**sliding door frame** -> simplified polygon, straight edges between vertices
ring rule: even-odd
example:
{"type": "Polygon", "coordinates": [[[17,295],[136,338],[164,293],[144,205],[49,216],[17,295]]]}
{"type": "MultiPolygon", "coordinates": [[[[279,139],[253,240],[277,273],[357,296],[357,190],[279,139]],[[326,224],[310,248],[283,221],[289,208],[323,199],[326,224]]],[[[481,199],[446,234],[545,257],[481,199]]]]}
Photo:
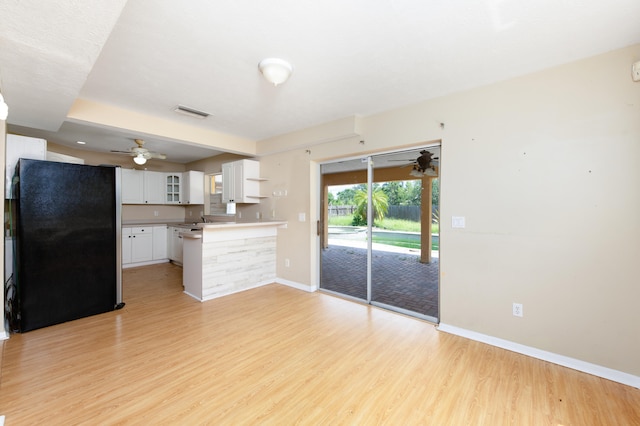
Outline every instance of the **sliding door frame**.
{"type": "MultiPolygon", "coordinates": [[[[367,245],[366,270],[367,274],[366,281],[366,300],[367,304],[408,315],[428,321],[437,323],[439,319],[395,306],[373,301],[372,293],[373,241],[373,206],[372,197],[374,181],[400,180],[396,169],[379,169],[383,176],[382,180],[374,178],[374,165],[375,157],[389,154],[407,152],[407,148],[374,155],[370,154],[365,157],[350,158],[353,160],[359,160],[367,164],[366,170],[343,172],[351,175],[350,179],[355,181],[335,179],[329,179],[330,184],[321,172],[320,182],[322,199],[320,205],[322,211],[320,215],[321,219],[318,223],[318,232],[321,247],[319,261],[321,265],[322,249],[328,248],[328,189],[330,185],[355,184],[363,183],[361,178],[357,178],[357,174],[362,176],[362,172],[366,172],[367,198],[367,245]]],[[[422,180],[423,185],[428,182],[427,194],[423,194],[423,202],[421,206],[421,221],[423,225],[421,235],[421,246],[428,248],[421,251],[421,262],[431,263],[431,244],[432,240],[431,225],[431,212],[432,208],[431,195],[431,178],[422,180]]],[[[420,145],[425,149],[436,146],[441,147],[440,143],[420,145]]],[[[342,296],[358,301],[363,301],[363,299],[338,293],[342,296]]],[[[319,280],[321,290],[322,276],[319,280]]],[[[439,298],[440,290],[438,286],[438,300],[439,298]]],[[[324,290],[333,293],[331,290],[324,290]]]]}

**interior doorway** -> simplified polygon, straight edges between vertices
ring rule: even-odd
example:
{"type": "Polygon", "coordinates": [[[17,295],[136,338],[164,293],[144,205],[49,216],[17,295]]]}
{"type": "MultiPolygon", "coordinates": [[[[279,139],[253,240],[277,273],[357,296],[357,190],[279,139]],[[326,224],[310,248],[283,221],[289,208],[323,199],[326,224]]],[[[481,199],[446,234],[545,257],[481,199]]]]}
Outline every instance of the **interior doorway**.
{"type": "Polygon", "coordinates": [[[322,199],[322,211],[320,290],[329,292],[438,323],[439,314],[439,190],[440,148],[438,144],[414,149],[325,164],[321,165],[322,199]]]}

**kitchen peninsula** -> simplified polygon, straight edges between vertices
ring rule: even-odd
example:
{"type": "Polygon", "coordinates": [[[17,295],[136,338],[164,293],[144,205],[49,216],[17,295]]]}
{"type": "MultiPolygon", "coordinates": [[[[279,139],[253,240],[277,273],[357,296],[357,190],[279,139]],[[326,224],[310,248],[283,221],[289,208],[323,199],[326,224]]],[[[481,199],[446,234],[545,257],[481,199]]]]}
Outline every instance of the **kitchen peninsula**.
{"type": "Polygon", "coordinates": [[[202,223],[197,225],[202,230],[182,232],[184,244],[183,251],[183,281],[185,292],[199,301],[204,301],[271,283],[276,279],[276,241],[278,228],[286,228],[288,222],[280,221],[254,222],[202,223]]]}

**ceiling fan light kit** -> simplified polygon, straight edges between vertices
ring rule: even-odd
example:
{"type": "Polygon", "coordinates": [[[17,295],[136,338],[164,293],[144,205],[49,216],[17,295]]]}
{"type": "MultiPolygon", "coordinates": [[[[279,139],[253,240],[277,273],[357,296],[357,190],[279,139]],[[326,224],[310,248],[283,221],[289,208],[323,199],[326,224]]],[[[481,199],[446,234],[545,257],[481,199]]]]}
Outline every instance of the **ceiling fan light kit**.
{"type": "Polygon", "coordinates": [[[142,153],[139,153],[138,155],[133,158],[133,160],[136,164],[140,165],[144,165],[145,164],[147,160],[142,153]]]}
{"type": "Polygon", "coordinates": [[[136,164],[141,165],[145,164],[147,160],[152,158],[165,160],[167,155],[148,151],[150,150],[144,148],[144,140],[140,139],[133,139],[137,146],[129,148],[129,151],[124,151],[112,150],[111,152],[126,154],[134,157],[133,160],[136,164]]]}
{"type": "Polygon", "coordinates": [[[260,71],[263,75],[265,79],[275,86],[277,86],[287,81],[293,70],[292,64],[282,59],[276,58],[265,58],[258,65],[260,71]]]}

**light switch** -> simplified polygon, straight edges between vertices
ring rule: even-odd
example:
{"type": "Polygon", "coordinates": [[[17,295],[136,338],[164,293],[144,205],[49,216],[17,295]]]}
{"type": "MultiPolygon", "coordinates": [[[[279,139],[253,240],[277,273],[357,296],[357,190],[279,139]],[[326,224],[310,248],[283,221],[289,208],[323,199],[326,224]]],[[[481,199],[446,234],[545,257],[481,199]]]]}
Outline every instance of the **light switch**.
{"type": "Polygon", "coordinates": [[[640,81],[640,61],[636,61],[632,66],[632,80],[637,82],[640,81]]]}
{"type": "Polygon", "coordinates": [[[303,212],[298,214],[298,218],[299,222],[305,222],[306,220],[306,214],[303,212]]]}
{"type": "Polygon", "coordinates": [[[459,216],[452,216],[452,228],[465,228],[465,217],[459,216]]]}

